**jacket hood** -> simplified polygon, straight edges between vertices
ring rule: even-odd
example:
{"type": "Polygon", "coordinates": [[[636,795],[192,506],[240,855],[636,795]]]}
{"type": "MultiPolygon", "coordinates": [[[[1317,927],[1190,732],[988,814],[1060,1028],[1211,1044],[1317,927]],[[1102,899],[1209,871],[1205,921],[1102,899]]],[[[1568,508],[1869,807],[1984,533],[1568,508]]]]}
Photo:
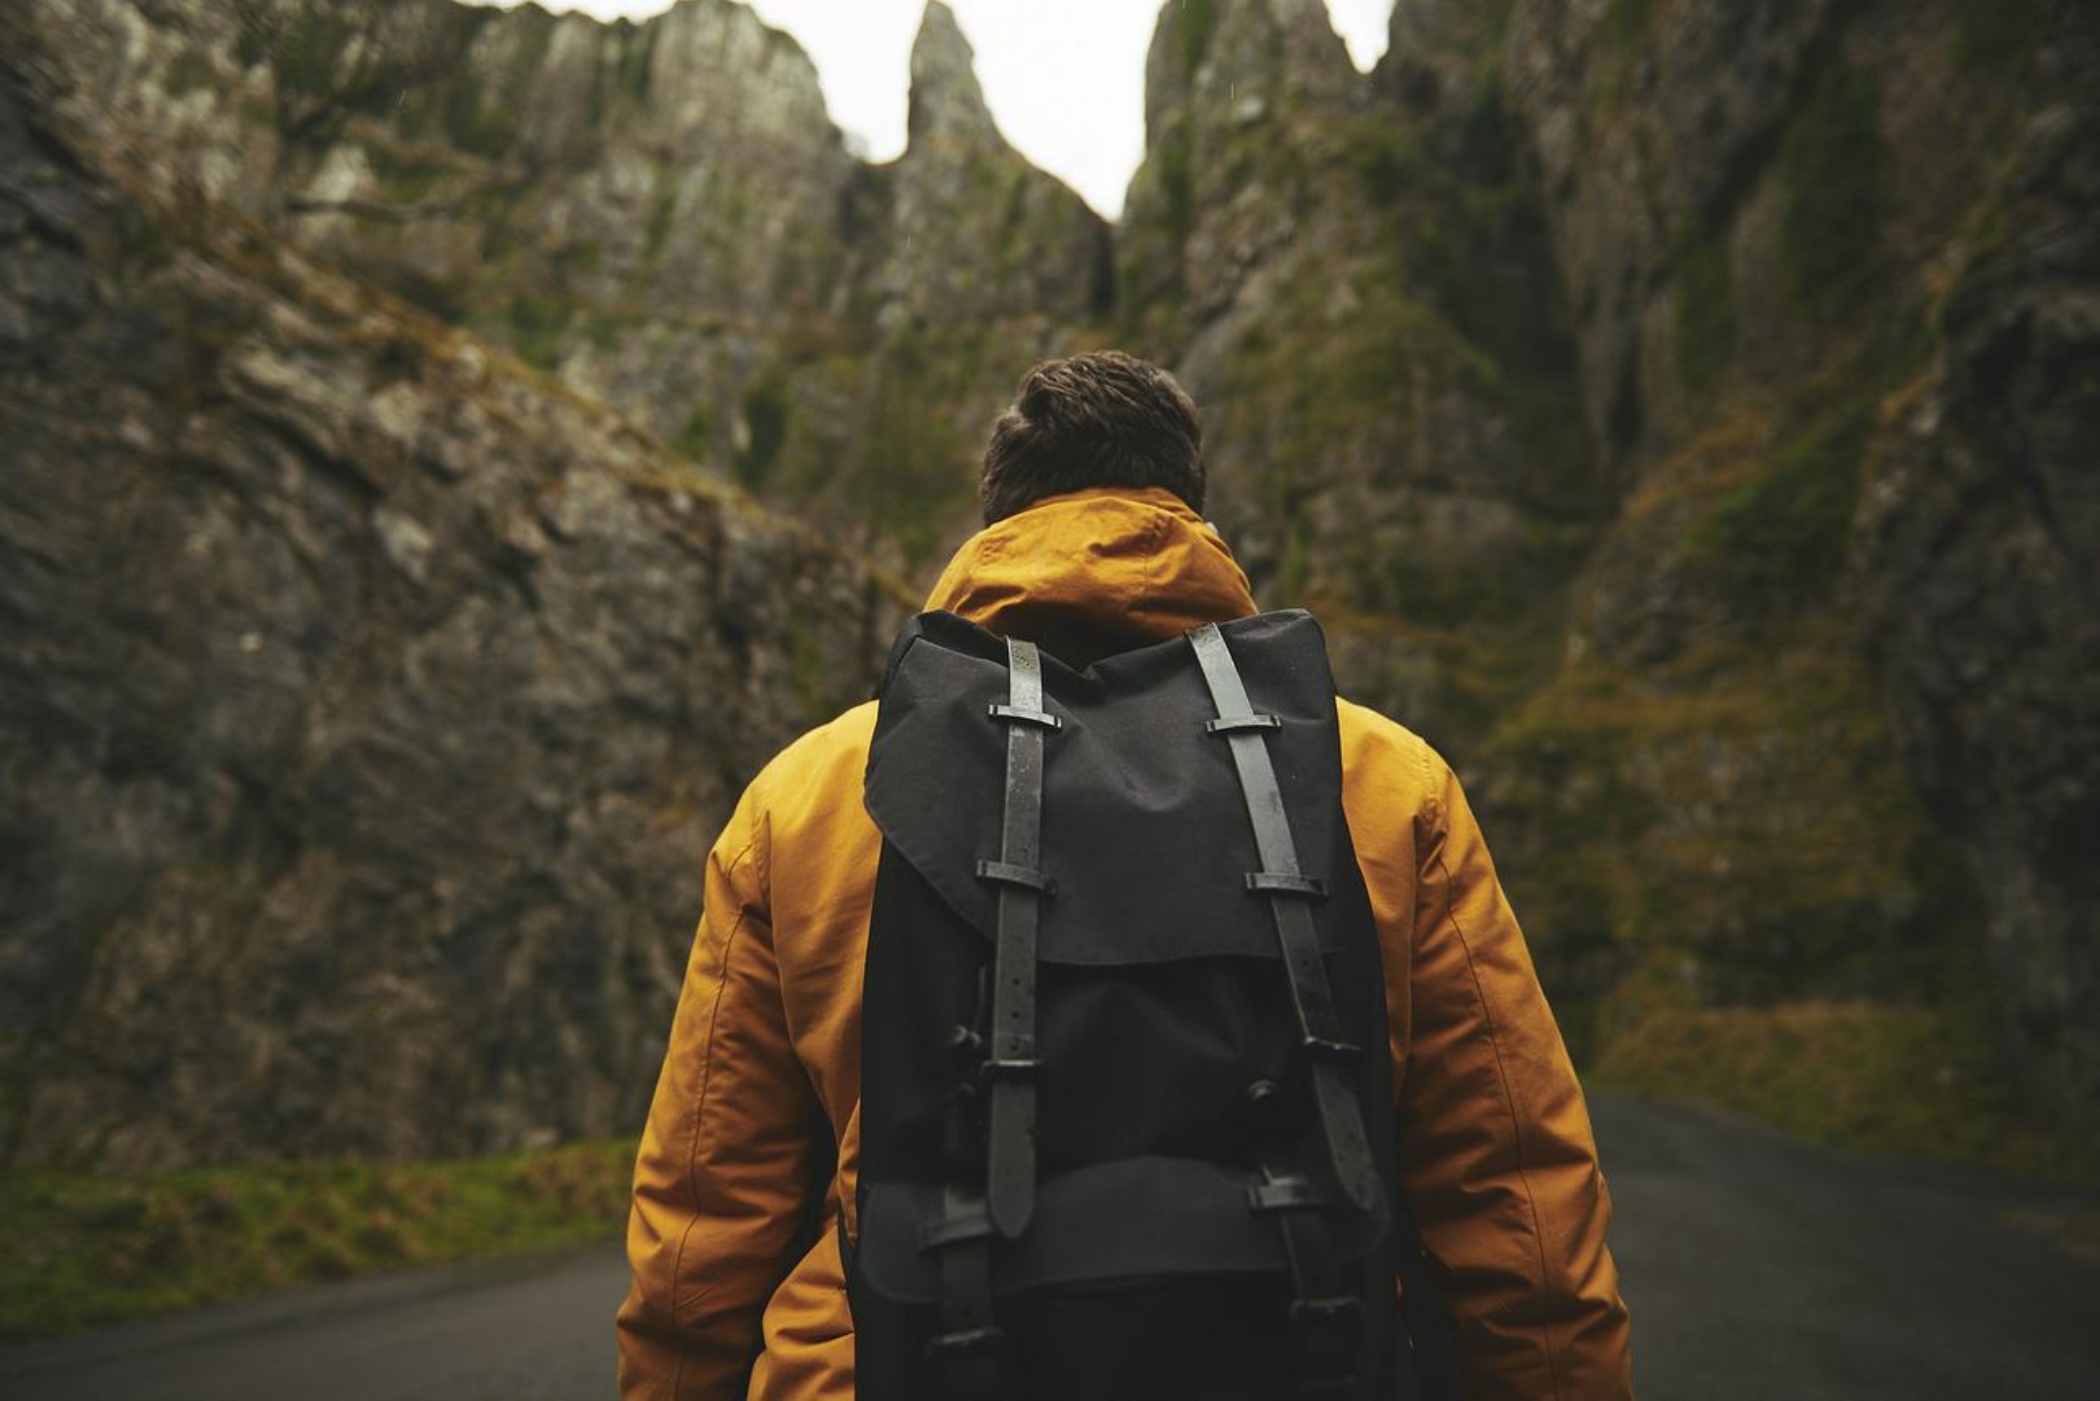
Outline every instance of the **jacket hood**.
{"type": "Polygon", "coordinates": [[[1092,489],[1045,499],[973,535],[953,557],[927,600],[926,609],[951,611],[993,632],[1035,642],[1069,665],[1080,668],[1107,655],[1175,636],[1197,626],[1251,615],[1257,611],[1246,576],[1215,529],[1169,490],[1153,488],[1138,490],[1092,489]]]}

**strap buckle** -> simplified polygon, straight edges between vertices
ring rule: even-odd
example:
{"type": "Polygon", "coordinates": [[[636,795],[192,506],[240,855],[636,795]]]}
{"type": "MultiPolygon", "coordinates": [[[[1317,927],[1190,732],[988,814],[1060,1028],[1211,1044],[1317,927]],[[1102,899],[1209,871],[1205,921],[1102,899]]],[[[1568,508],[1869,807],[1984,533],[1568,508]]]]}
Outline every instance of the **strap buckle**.
{"type": "Polygon", "coordinates": [[[934,1252],[951,1246],[989,1239],[994,1233],[987,1213],[980,1208],[942,1217],[927,1224],[919,1231],[919,1245],[922,1252],[934,1252]]]}
{"type": "Polygon", "coordinates": [[[1325,879],[1295,873],[1264,871],[1251,871],[1246,873],[1246,886],[1250,892],[1278,896],[1291,896],[1317,900],[1325,899],[1328,893],[1325,879]]]}
{"type": "Polygon", "coordinates": [[[1351,1326],[1360,1321],[1363,1310],[1362,1299],[1345,1295],[1292,1300],[1290,1307],[1290,1318],[1295,1325],[1334,1325],[1351,1326]]]}
{"type": "Polygon", "coordinates": [[[1247,1193],[1250,1211],[1259,1213],[1319,1208],[1330,1204],[1310,1180],[1301,1176],[1287,1175],[1249,1182],[1247,1193]]]}
{"type": "Polygon", "coordinates": [[[1282,717],[1272,714],[1248,713],[1244,714],[1222,715],[1205,721],[1205,732],[1212,734],[1230,734],[1255,730],[1282,728],[1282,717]]]}
{"type": "Polygon", "coordinates": [[[1315,1063],[1339,1064],[1354,1064],[1362,1058],[1362,1049],[1351,1043],[1314,1035],[1306,1035],[1300,1043],[1315,1063]]]}
{"type": "Polygon", "coordinates": [[[979,860],[974,871],[978,878],[989,882],[1027,890],[1045,896],[1054,894],[1055,882],[1039,870],[1001,861],[979,860]]]}
{"type": "Polygon", "coordinates": [[[986,712],[993,718],[1008,722],[1029,724],[1052,730],[1062,729],[1063,719],[1044,710],[1024,708],[1005,703],[990,703],[986,712]]]}
{"type": "Polygon", "coordinates": [[[985,1059],[981,1064],[981,1074],[988,1080],[1007,1080],[1031,1078],[1039,1069],[1042,1063],[1038,1059],[1023,1057],[996,1056],[985,1059]]]}
{"type": "Polygon", "coordinates": [[[996,1325],[933,1335],[926,1343],[925,1356],[931,1362],[957,1362],[981,1357],[1003,1355],[1008,1335],[996,1325]]]}

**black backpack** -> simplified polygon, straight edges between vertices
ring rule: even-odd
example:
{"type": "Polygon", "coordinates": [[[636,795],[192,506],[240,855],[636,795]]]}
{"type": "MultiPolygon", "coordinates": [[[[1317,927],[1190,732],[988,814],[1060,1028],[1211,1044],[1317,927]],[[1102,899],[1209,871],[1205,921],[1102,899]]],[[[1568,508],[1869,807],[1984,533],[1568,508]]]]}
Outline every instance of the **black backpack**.
{"type": "Polygon", "coordinates": [[[1072,670],[1025,641],[1006,641],[949,613],[926,613],[907,626],[890,657],[866,778],[866,806],[884,835],[865,965],[857,1243],[843,1239],[856,1339],[857,1395],[867,1401],[1279,1401],[1280,1397],[1405,1398],[1448,1393],[1447,1351],[1416,1236],[1397,1203],[1385,1009],[1378,938],[1342,811],[1336,699],[1321,632],[1309,614],[1288,611],[1228,622],[1072,670]],[[1407,1283],[1408,1318],[1396,1307],[1396,1277],[1407,1283]]]}

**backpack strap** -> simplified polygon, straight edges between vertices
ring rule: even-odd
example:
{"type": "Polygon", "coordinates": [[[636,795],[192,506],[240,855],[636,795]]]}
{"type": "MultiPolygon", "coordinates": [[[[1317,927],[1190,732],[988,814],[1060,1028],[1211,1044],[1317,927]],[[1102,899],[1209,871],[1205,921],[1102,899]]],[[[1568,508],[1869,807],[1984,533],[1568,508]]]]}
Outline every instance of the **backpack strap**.
{"type": "Polygon", "coordinates": [[[979,862],[976,874],[999,887],[988,1054],[983,1067],[990,1086],[987,1206],[992,1227],[1004,1240],[1021,1236],[1031,1220],[1035,1198],[1037,944],[1041,901],[1053,888],[1040,867],[1045,733],[1061,728],[1061,721],[1044,710],[1041,659],[1035,644],[1009,638],[1010,703],[989,706],[991,718],[1008,726],[1006,785],[1000,860],[979,862]]]}
{"type": "MultiPolygon", "coordinates": [[[[1007,1393],[1007,1339],[994,1314],[991,1275],[991,1240],[1020,1236],[1032,1217],[1035,1197],[1036,983],[1040,902],[1053,888],[1040,866],[1044,734],[1063,722],[1043,709],[1040,654],[1032,643],[1008,639],[1010,701],[988,706],[990,718],[1009,726],[1001,857],[977,862],[976,875],[999,888],[997,933],[990,972],[990,1021],[988,1042],[971,1027],[957,1027],[951,1039],[959,1073],[945,1120],[947,1176],[941,1216],[922,1234],[920,1249],[938,1254],[941,1263],[942,1329],[926,1347],[953,1401],[994,1401],[1007,1393]],[[984,1086],[989,1088],[983,1195],[972,1190],[976,1108],[984,1086]]],[[[984,1017],[984,983],[980,982],[978,1020],[984,1017]]]]}
{"type": "Polygon", "coordinates": [[[953,1027],[948,1043],[955,1078],[943,1115],[944,1184],[941,1213],[921,1230],[919,1249],[939,1257],[941,1329],[926,1341],[926,1359],[941,1377],[944,1395],[955,1401],[1000,1401],[1006,1392],[1006,1336],[994,1317],[991,1278],[991,1228],[983,1194],[977,1187],[983,1167],[982,1148],[981,1062],[983,1039],[976,1029],[983,1022],[987,988],[980,972],[976,1012],[969,1023],[953,1027]]]}
{"type": "Polygon", "coordinates": [[[1265,1160],[1248,1189],[1249,1210],[1274,1217],[1282,1241],[1294,1296],[1289,1313],[1299,1349],[1297,1398],[1304,1401],[1359,1397],[1359,1354],[1364,1312],[1362,1299],[1348,1292],[1334,1253],[1332,1239],[1319,1213],[1332,1204],[1305,1178],[1280,1172],[1265,1160]]]}
{"type": "Polygon", "coordinates": [[[1218,714],[1208,729],[1228,741],[1251,821],[1263,870],[1247,873],[1248,890],[1268,897],[1303,1048],[1310,1058],[1313,1089],[1330,1160],[1343,1193],[1359,1210],[1372,1210],[1382,1192],[1350,1070],[1363,1051],[1345,1040],[1308,901],[1325,896],[1324,883],[1301,872],[1287,813],[1265,741],[1265,732],[1281,724],[1277,717],[1256,715],[1228,646],[1216,624],[1206,624],[1188,633],[1218,714]]]}

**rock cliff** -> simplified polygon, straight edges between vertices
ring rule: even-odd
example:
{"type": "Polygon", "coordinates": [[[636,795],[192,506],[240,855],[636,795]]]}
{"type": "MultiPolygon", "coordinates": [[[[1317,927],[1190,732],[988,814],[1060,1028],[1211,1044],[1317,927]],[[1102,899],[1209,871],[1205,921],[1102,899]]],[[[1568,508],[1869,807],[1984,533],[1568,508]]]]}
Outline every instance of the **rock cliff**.
{"type": "Polygon", "coordinates": [[[357,0],[57,0],[7,16],[0,156],[0,414],[14,454],[0,500],[0,605],[18,642],[0,662],[10,793],[0,1075],[10,1155],[155,1164],[273,1152],[455,1153],[630,1125],[661,1036],[702,850],[739,783],[796,727],[859,695],[908,596],[884,569],[921,574],[969,524],[974,451],[1012,376],[1036,355],[1117,340],[1175,366],[1205,406],[1216,515],[1269,603],[1318,609],[1346,685],[1450,752],[1474,789],[1570,1037],[1590,1059],[1623,1068],[1719,1008],[1736,1030],[1828,998],[1925,1020],[1937,1041],[1994,1017],[1998,1050],[1902,1071],[2090,1124],[2100,1115],[2091,834],[2100,828],[2095,381],[2094,18],[2073,0],[1841,5],[1760,0],[1400,0],[1378,71],[1355,73],[1318,0],[1180,0],[1164,7],[1147,63],[1147,155],[1117,229],[1011,151],[988,114],[955,18],[935,0],[913,51],[909,149],[879,167],[849,154],[800,51],[731,0],[687,0],[648,24],[357,0]]]}
{"type": "Polygon", "coordinates": [[[749,773],[800,728],[862,697],[904,608],[898,587],[870,565],[666,451],[641,430],[490,344],[333,271],[265,223],[142,181],[86,105],[73,59],[9,15],[0,93],[0,431],[9,445],[0,520],[0,603],[11,641],[0,663],[8,926],[0,954],[0,1067],[10,1156],[134,1167],[277,1153],[451,1154],[617,1130],[636,1121],[680,978],[702,853],[749,773]]]}

